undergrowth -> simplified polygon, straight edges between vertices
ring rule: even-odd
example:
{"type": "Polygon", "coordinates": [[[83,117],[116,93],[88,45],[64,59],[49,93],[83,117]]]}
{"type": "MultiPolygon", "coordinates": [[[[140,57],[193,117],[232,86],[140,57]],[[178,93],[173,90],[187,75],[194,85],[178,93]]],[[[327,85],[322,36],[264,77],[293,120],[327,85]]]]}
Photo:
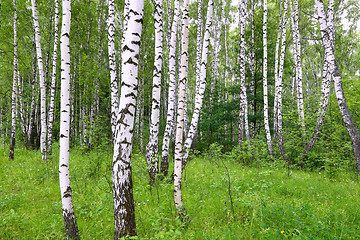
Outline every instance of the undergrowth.
{"type": "MultiPolygon", "coordinates": [[[[173,188],[171,175],[163,180],[157,180],[155,187],[149,188],[146,163],[143,156],[137,153],[133,153],[133,169],[134,197],[136,208],[137,239],[360,239],[360,223],[360,184],[354,174],[342,172],[334,175],[324,171],[302,171],[291,169],[279,159],[270,164],[268,160],[254,164],[238,160],[240,153],[222,154],[220,148],[214,144],[207,153],[190,161],[184,173],[183,185],[183,201],[191,221],[185,224],[180,221],[174,208],[173,199],[173,188]]],[[[58,152],[54,146],[54,159],[43,163],[39,152],[16,149],[14,162],[7,159],[8,152],[0,148],[0,239],[65,239],[65,234],[62,217],[60,193],[58,182],[58,152]]],[[[113,211],[111,185],[111,169],[112,155],[110,149],[100,149],[90,152],[80,149],[73,149],[70,154],[70,171],[76,217],[82,239],[113,239],[113,211]]]]}

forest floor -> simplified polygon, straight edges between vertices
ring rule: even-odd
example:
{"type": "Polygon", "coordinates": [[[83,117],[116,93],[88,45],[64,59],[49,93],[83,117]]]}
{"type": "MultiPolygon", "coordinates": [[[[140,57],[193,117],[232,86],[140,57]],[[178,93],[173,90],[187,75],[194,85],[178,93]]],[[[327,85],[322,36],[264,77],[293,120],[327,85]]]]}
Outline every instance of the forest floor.
{"type": "MultiPolygon", "coordinates": [[[[245,166],[239,162],[226,158],[220,158],[207,155],[196,157],[188,164],[183,180],[183,200],[190,219],[189,223],[182,223],[178,218],[174,208],[173,197],[173,187],[171,177],[159,181],[150,191],[146,164],[142,154],[133,154],[133,171],[134,197],[136,208],[137,237],[132,239],[360,239],[360,183],[355,173],[341,173],[311,172],[292,170],[278,162],[253,166],[245,166]]],[[[62,217],[60,193],[58,182],[58,153],[55,151],[53,160],[43,163],[39,152],[16,149],[14,162],[8,160],[8,151],[0,148],[0,239],[64,239],[65,234],[62,217]]],[[[88,152],[78,149],[73,149],[70,154],[70,171],[74,205],[80,233],[82,239],[113,239],[113,207],[111,187],[111,168],[112,156],[111,151],[99,150],[88,152]]]]}

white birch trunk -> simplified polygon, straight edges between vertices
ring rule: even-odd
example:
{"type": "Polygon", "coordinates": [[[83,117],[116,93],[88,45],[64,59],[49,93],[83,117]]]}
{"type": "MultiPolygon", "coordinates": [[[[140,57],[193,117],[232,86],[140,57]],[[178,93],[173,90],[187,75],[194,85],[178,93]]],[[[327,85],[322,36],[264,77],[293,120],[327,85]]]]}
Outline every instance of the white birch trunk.
{"type": "Polygon", "coordinates": [[[210,42],[210,35],[211,27],[213,23],[212,19],[213,15],[213,8],[214,4],[213,0],[209,0],[208,5],[206,20],[206,24],[204,36],[201,63],[200,76],[200,80],[199,84],[198,89],[195,96],[195,104],[194,111],[191,122],[190,128],[188,133],[184,144],[183,167],[184,168],[188,159],[189,151],[192,144],[197,131],[199,119],[201,112],[203,100],[205,94],[206,80],[206,75],[207,61],[210,42]]]}
{"type": "Polygon", "coordinates": [[[299,9],[298,0],[294,0],[294,4],[293,5],[291,0],[290,3],[291,8],[292,6],[292,28],[293,42],[293,46],[295,70],[295,79],[297,102],[298,113],[299,117],[299,121],[301,126],[302,134],[305,135],[305,123],[304,114],[303,91],[302,69],[301,65],[302,63],[301,60],[301,45],[300,41],[299,20],[299,9]]]}
{"type": "Polygon", "coordinates": [[[248,141],[250,140],[248,120],[248,105],[246,88],[245,81],[245,29],[247,5],[247,0],[240,0],[240,56],[240,60],[239,64],[240,72],[240,86],[241,90],[240,95],[240,102],[239,125],[239,138],[240,136],[239,142],[243,141],[243,134],[241,133],[244,129],[245,127],[245,132],[246,140],[248,141]],[[244,123],[241,122],[244,121],[244,123]]]}
{"type": "Polygon", "coordinates": [[[40,147],[42,156],[42,160],[45,161],[47,160],[47,156],[46,135],[47,126],[46,117],[46,92],[45,77],[43,63],[41,45],[41,40],[39,24],[38,19],[37,9],[35,0],[31,0],[32,6],[32,12],[34,32],[35,38],[36,50],[38,66],[39,75],[40,93],[40,118],[41,126],[40,143],[40,147]]]}
{"type": "MultiPolygon", "coordinates": [[[[315,130],[312,137],[309,142],[306,146],[302,154],[302,158],[300,161],[300,165],[302,165],[305,158],[315,144],[322,127],[326,113],[329,100],[329,97],[331,89],[331,80],[332,76],[329,67],[329,63],[326,56],[324,56],[323,63],[322,79],[321,90],[322,96],[321,94],[320,105],[318,112],[317,124],[315,130]]],[[[327,21],[329,33],[330,40],[333,47],[335,46],[335,36],[333,23],[334,19],[333,8],[334,8],[334,4],[333,0],[330,0],[328,4],[327,17],[326,21],[327,21]]],[[[312,70],[315,82],[316,80],[316,75],[313,69],[312,70]]]]}
{"type": "Polygon", "coordinates": [[[323,2],[322,0],[315,0],[318,16],[318,20],[320,27],[322,39],[325,50],[325,56],[327,61],[329,65],[329,70],[333,77],[334,83],[335,92],[337,99],[339,108],[343,118],[343,120],[348,131],[351,139],[354,153],[355,160],[357,165],[358,172],[360,173],[360,134],[351,114],[346,101],[342,85],[342,78],[335,59],[334,49],[334,45],[332,39],[333,34],[332,30],[333,22],[329,19],[326,18],[326,15],[323,2]]]}
{"type": "Polygon", "coordinates": [[[9,159],[12,160],[14,159],[14,153],[16,133],[16,129],[17,101],[17,77],[18,69],[17,71],[18,65],[18,52],[17,31],[17,9],[16,0],[13,1],[14,7],[14,17],[13,21],[14,41],[14,54],[13,67],[14,65],[13,74],[13,84],[12,91],[11,112],[11,125],[10,140],[9,155],[9,159]]]}
{"type": "Polygon", "coordinates": [[[186,85],[188,70],[188,56],[189,34],[189,0],[184,0],[183,5],[182,29],[181,50],[180,71],[179,75],[178,98],[177,121],[176,130],[175,151],[174,174],[174,201],[177,212],[179,216],[183,220],[185,220],[187,215],[182,199],[181,180],[182,182],[182,153],[183,155],[182,147],[183,139],[184,117],[185,96],[186,92],[186,85]]]}
{"type": "Polygon", "coordinates": [[[269,124],[268,103],[268,91],[267,70],[267,20],[267,0],[264,0],[263,5],[263,82],[264,102],[264,124],[267,142],[269,156],[273,156],[272,142],[271,137],[269,124]]]}
{"type": "Polygon", "coordinates": [[[171,29],[171,34],[169,54],[169,85],[168,104],[166,124],[163,141],[162,148],[162,155],[160,172],[167,176],[168,172],[169,160],[169,148],[170,140],[175,124],[175,118],[176,96],[176,44],[177,30],[180,17],[180,11],[179,0],[174,0],[174,16],[173,23],[171,29]]]}
{"type": "Polygon", "coordinates": [[[114,0],[108,0],[108,52],[109,62],[110,76],[111,98],[111,122],[113,141],[115,144],[115,135],[116,123],[116,119],[118,115],[119,102],[118,93],[118,87],[116,67],[115,48],[115,4],[114,0]]]}
{"type": "Polygon", "coordinates": [[[150,183],[153,183],[159,171],[158,148],[159,125],[160,123],[160,106],[161,84],[162,68],[163,50],[162,46],[163,46],[163,0],[154,0],[155,10],[154,16],[155,30],[155,55],[153,76],[152,93],[152,104],[150,124],[150,132],[149,141],[147,145],[146,157],[149,169],[149,173],[150,183]]]}
{"type": "Polygon", "coordinates": [[[54,119],[55,94],[55,90],[57,71],[56,73],[57,65],[57,53],[59,37],[58,36],[59,11],[59,0],[55,0],[54,33],[54,43],[52,61],[52,71],[51,75],[50,94],[50,98],[48,114],[48,127],[47,134],[48,132],[47,139],[47,155],[49,158],[52,154],[52,131],[54,119]]]}
{"type": "Polygon", "coordinates": [[[72,193],[70,185],[69,166],[69,146],[70,112],[70,54],[69,41],[71,17],[71,0],[63,0],[62,7],[63,16],[62,17],[62,24],[60,44],[61,58],[61,80],[60,125],[60,137],[59,144],[60,142],[59,159],[59,176],[63,215],[67,239],[80,239],[72,200],[72,193]]]}
{"type": "Polygon", "coordinates": [[[282,80],[284,69],[285,52],[286,48],[285,49],[286,32],[287,16],[288,4],[288,0],[284,0],[284,9],[282,25],[282,32],[280,56],[279,67],[279,71],[277,77],[279,78],[276,80],[277,84],[277,90],[276,88],[277,94],[277,129],[278,143],[279,151],[282,156],[284,160],[288,161],[287,156],[286,158],[285,151],[283,145],[283,141],[282,120],[282,80]]]}
{"type": "MultiPolygon", "coordinates": [[[[251,79],[250,86],[249,91],[250,89],[250,93],[253,97],[249,105],[251,115],[255,115],[255,64],[255,23],[254,19],[255,9],[254,10],[255,6],[254,0],[252,0],[251,3],[251,20],[250,18],[251,24],[251,46],[250,65],[251,79]]],[[[251,138],[254,139],[255,137],[255,121],[254,121],[250,123],[250,128],[251,138]]]]}
{"type": "Polygon", "coordinates": [[[132,0],[127,3],[128,13],[127,27],[124,33],[122,49],[122,76],[120,101],[116,127],[113,160],[113,171],[112,173],[113,187],[115,228],[114,235],[114,239],[120,239],[126,236],[136,236],[135,211],[134,206],[131,162],[132,144],[134,125],[134,120],[136,103],[138,84],[137,80],[138,74],[138,68],[140,44],[142,28],[144,5],[144,0],[132,0]]]}
{"type": "Polygon", "coordinates": [[[202,0],[198,0],[198,10],[197,15],[198,13],[197,24],[197,37],[196,56],[196,88],[195,92],[197,92],[200,81],[200,73],[201,65],[202,47],[202,35],[203,30],[202,28],[203,24],[202,7],[202,0]]]}

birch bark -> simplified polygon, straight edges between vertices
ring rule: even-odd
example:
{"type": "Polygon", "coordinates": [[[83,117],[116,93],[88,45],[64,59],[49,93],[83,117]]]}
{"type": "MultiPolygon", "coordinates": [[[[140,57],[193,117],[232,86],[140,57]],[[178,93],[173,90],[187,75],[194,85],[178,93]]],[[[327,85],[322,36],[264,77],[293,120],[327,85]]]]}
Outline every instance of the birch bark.
{"type": "Polygon", "coordinates": [[[342,79],[341,74],[337,65],[335,58],[334,49],[334,45],[332,39],[333,32],[332,30],[333,22],[329,19],[326,18],[326,15],[323,2],[322,0],[315,0],[315,4],[317,9],[318,16],[318,20],[320,27],[322,39],[325,50],[325,56],[329,64],[329,70],[333,77],[335,92],[337,99],[339,108],[343,118],[343,120],[348,131],[351,139],[354,153],[355,160],[357,165],[358,172],[360,173],[360,134],[351,114],[346,101],[342,85],[342,79]]]}
{"type": "Polygon", "coordinates": [[[115,224],[114,239],[120,239],[126,236],[132,236],[136,235],[135,211],[134,206],[131,162],[132,144],[134,125],[134,120],[136,103],[138,84],[137,80],[138,74],[138,68],[140,43],[142,31],[142,27],[144,6],[144,0],[133,0],[127,2],[128,14],[127,27],[124,32],[122,51],[122,62],[121,89],[119,111],[117,118],[113,159],[113,170],[112,174],[113,184],[114,212],[115,224]]]}
{"type": "Polygon", "coordinates": [[[240,95],[240,102],[239,125],[239,143],[243,141],[243,131],[245,127],[245,132],[246,140],[248,141],[250,140],[248,120],[248,105],[246,88],[245,81],[246,76],[245,75],[245,29],[247,5],[247,0],[240,0],[240,41],[240,60],[239,64],[240,72],[240,86],[241,90],[240,95]]]}
{"type": "Polygon", "coordinates": [[[179,0],[174,0],[174,16],[173,23],[171,29],[171,33],[169,55],[169,85],[168,104],[166,124],[163,141],[162,150],[162,155],[160,172],[167,176],[168,172],[169,160],[169,148],[170,138],[172,134],[175,124],[175,118],[176,96],[176,42],[178,23],[179,25],[180,13],[179,0]]]}
{"type": "Polygon", "coordinates": [[[111,99],[111,121],[113,141],[115,144],[115,135],[116,123],[116,119],[118,115],[119,101],[118,94],[118,87],[116,67],[115,48],[115,4],[114,0],[108,0],[108,53],[109,61],[110,77],[111,99]]]}
{"type": "Polygon", "coordinates": [[[31,0],[32,6],[32,13],[34,30],[35,38],[36,49],[38,68],[39,73],[40,95],[40,118],[41,126],[40,143],[40,147],[42,155],[42,160],[45,161],[47,160],[47,156],[46,135],[47,126],[46,117],[46,94],[45,75],[44,71],[42,53],[41,44],[41,40],[39,24],[38,19],[37,9],[35,0],[31,0]]]}
{"type": "Polygon", "coordinates": [[[13,74],[13,82],[12,93],[11,110],[11,114],[12,118],[11,123],[10,141],[9,154],[9,160],[13,160],[14,158],[14,153],[16,133],[16,129],[17,101],[17,77],[18,69],[17,71],[18,65],[18,51],[17,30],[17,4],[16,0],[13,1],[14,9],[13,27],[14,33],[14,54],[13,67],[14,65],[13,74]]]}
{"type": "Polygon", "coordinates": [[[48,125],[47,134],[48,132],[47,139],[47,155],[49,158],[52,154],[52,131],[54,119],[55,94],[55,90],[57,71],[56,73],[57,65],[57,53],[59,37],[58,36],[59,11],[59,0],[55,0],[55,9],[54,30],[54,43],[52,61],[52,71],[51,75],[50,94],[50,98],[48,114],[48,125]]]}
{"type": "Polygon", "coordinates": [[[72,192],[70,184],[69,167],[69,140],[70,118],[70,54],[69,41],[71,18],[71,0],[63,0],[62,7],[63,16],[62,17],[62,24],[60,44],[61,60],[61,78],[60,127],[60,137],[59,144],[60,142],[59,159],[59,173],[60,187],[62,202],[63,217],[64,221],[67,239],[80,239],[72,199],[72,192]]]}
{"type": "Polygon", "coordinates": [[[177,121],[176,130],[175,151],[174,174],[174,201],[177,212],[181,219],[185,220],[187,215],[182,199],[181,180],[182,182],[182,153],[183,155],[182,147],[183,139],[184,117],[185,96],[186,92],[186,85],[188,70],[188,61],[189,29],[189,0],[184,0],[183,5],[182,28],[181,50],[180,71],[179,75],[178,98],[177,121]]]}
{"type": "Polygon", "coordinates": [[[268,91],[267,70],[267,20],[267,0],[264,0],[263,5],[263,82],[264,102],[264,124],[267,142],[269,156],[273,156],[273,152],[272,145],[270,130],[269,124],[268,105],[268,91]]]}
{"type": "Polygon", "coordinates": [[[160,106],[161,84],[162,69],[163,49],[163,0],[154,0],[155,10],[154,16],[155,28],[155,55],[153,75],[152,94],[152,107],[151,111],[150,134],[149,141],[146,147],[147,149],[146,157],[149,169],[149,177],[151,185],[155,180],[156,176],[159,171],[158,148],[159,127],[160,119],[160,106]]]}
{"type": "Polygon", "coordinates": [[[190,128],[188,133],[184,144],[183,164],[183,169],[187,162],[190,148],[197,132],[198,124],[203,102],[205,92],[206,82],[206,75],[207,61],[210,42],[210,33],[212,24],[213,12],[213,8],[214,4],[213,0],[209,0],[208,5],[206,20],[206,24],[204,36],[202,53],[199,84],[198,89],[195,96],[195,104],[194,111],[191,122],[190,128]]]}

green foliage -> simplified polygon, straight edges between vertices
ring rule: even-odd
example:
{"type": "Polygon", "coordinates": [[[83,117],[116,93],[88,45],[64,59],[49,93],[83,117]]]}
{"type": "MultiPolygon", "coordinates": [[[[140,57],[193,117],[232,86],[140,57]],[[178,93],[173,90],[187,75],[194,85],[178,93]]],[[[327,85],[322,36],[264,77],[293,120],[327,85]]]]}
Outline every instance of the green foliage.
{"type": "MultiPolygon", "coordinates": [[[[306,172],[293,169],[291,175],[281,159],[270,163],[269,159],[263,160],[259,159],[264,153],[257,151],[253,145],[259,145],[260,141],[250,145],[244,144],[243,149],[235,148],[231,153],[224,153],[222,145],[212,144],[204,156],[196,157],[188,163],[183,180],[183,201],[191,220],[188,224],[183,224],[178,217],[173,202],[173,188],[171,174],[162,181],[157,180],[155,186],[149,188],[147,166],[143,156],[135,152],[133,156],[133,177],[137,227],[138,236],[131,239],[294,239],[356,239],[360,237],[360,230],[358,226],[359,192],[359,183],[356,176],[338,170],[335,161],[327,160],[325,170],[306,172]],[[233,215],[228,189],[229,181],[231,185],[231,193],[234,211],[233,215]],[[251,153],[257,156],[252,158],[251,153]]],[[[17,158],[9,163],[6,151],[0,149],[0,162],[3,167],[0,170],[0,206],[2,214],[0,216],[0,239],[62,239],[65,235],[62,216],[57,166],[58,147],[54,145],[54,160],[45,163],[41,162],[41,153],[17,149],[15,154],[17,158]]],[[[75,211],[82,239],[111,239],[113,234],[113,211],[111,173],[112,158],[111,149],[103,148],[89,152],[82,149],[72,149],[70,156],[70,171],[75,211]]]]}

